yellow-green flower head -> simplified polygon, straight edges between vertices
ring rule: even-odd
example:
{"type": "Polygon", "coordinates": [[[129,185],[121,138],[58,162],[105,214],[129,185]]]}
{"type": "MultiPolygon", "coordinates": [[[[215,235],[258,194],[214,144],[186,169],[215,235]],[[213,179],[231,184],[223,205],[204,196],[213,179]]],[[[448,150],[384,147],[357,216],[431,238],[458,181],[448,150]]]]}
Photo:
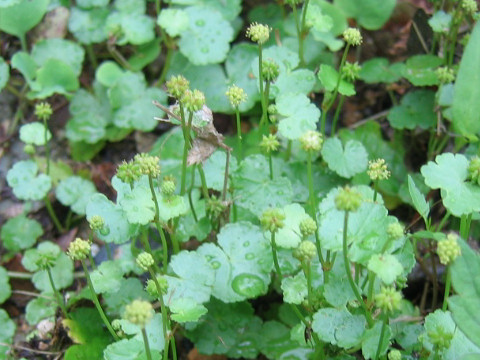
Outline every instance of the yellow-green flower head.
{"type": "Polygon", "coordinates": [[[431,329],[430,328],[427,332],[430,341],[436,350],[437,349],[441,351],[441,350],[449,348],[453,337],[453,333],[449,332],[447,332],[440,324],[431,329]]]}
{"type": "Polygon", "coordinates": [[[254,22],[247,28],[246,35],[249,38],[254,42],[255,42],[261,45],[267,42],[269,38],[269,36],[271,29],[268,25],[259,24],[255,22],[254,22]]]}
{"type": "Polygon", "coordinates": [[[461,250],[460,246],[458,242],[458,236],[453,233],[447,235],[445,239],[438,242],[437,247],[437,253],[439,257],[440,261],[443,265],[447,265],[454,261],[457,257],[461,255],[461,250]]]}
{"type": "Polygon", "coordinates": [[[273,82],[278,78],[280,69],[277,63],[271,59],[267,59],[262,61],[262,76],[265,81],[269,82],[273,82]]]}
{"type": "Polygon", "coordinates": [[[177,99],[180,99],[185,92],[189,89],[189,82],[184,76],[180,75],[176,76],[172,76],[166,83],[167,90],[169,94],[173,97],[177,99]]]}
{"type": "Polygon", "coordinates": [[[262,140],[260,144],[261,149],[266,153],[270,153],[278,150],[280,144],[278,140],[276,135],[272,134],[268,134],[270,135],[264,135],[262,136],[262,140]]]}
{"type": "Polygon", "coordinates": [[[320,151],[322,147],[323,141],[322,135],[318,131],[310,130],[306,132],[300,137],[300,143],[303,150],[307,152],[318,152],[320,151]]]}
{"type": "Polygon", "coordinates": [[[151,254],[150,254],[146,252],[142,252],[137,256],[136,261],[137,264],[142,270],[147,271],[154,265],[154,260],[151,254]]]}
{"type": "Polygon", "coordinates": [[[357,46],[361,44],[363,40],[360,31],[356,28],[347,28],[343,33],[343,37],[346,42],[350,45],[357,46]]]}
{"type": "Polygon", "coordinates": [[[38,257],[35,262],[35,263],[39,268],[44,270],[48,268],[52,268],[55,264],[56,259],[57,255],[50,252],[39,252],[38,257]]]}
{"type": "Polygon", "coordinates": [[[317,251],[316,246],[313,242],[306,240],[300,242],[299,246],[293,251],[293,256],[297,259],[302,262],[309,262],[313,260],[317,255],[317,251]]]}
{"type": "Polygon", "coordinates": [[[396,290],[392,287],[386,287],[382,286],[380,291],[381,292],[375,295],[375,300],[376,306],[386,313],[399,309],[401,305],[402,295],[399,291],[396,290]]]}
{"type": "Polygon", "coordinates": [[[362,195],[356,190],[347,186],[339,190],[339,191],[335,199],[335,205],[338,210],[343,211],[357,211],[360,206],[362,202],[362,195]]]}
{"type": "Polygon", "coordinates": [[[43,102],[35,105],[35,116],[40,119],[43,120],[48,120],[51,116],[53,112],[53,111],[49,103],[45,102],[43,102]]]}
{"type": "Polygon", "coordinates": [[[91,250],[91,246],[89,242],[80,238],[76,238],[75,240],[70,243],[67,252],[68,256],[73,260],[83,260],[89,256],[91,250]]]}
{"type": "Polygon", "coordinates": [[[284,227],[284,223],[285,217],[284,213],[278,208],[269,208],[264,211],[261,216],[260,221],[263,229],[269,231],[273,233],[284,227]]]}
{"type": "Polygon", "coordinates": [[[95,230],[99,230],[103,229],[105,225],[105,221],[103,217],[99,215],[94,215],[88,220],[90,228],[90,229],[95,230]]]}
{"type": "Polygon", "coordinates": [[[139,179],[142,174],[141,173],[138,164],[134,162],[128,162],[128,163],[124,161],[118,168],[117,171],[117,177],[123,182],[127,184],[132,184],[139,179]]]}
{"type": "Polygon", "coordinates": [[[476,156],[470,160],[468,170],[468,178],[473,182],[479,185],[480,185],[480,157],[476,156]]]}
{"type": "Polygon", "coordinates": [[[478,6],[476,1],[474,0],[462,0],[462,1],[461,5],[463,10],[469,15],[473,15],[472,16],[478,11],[478,6]]]}
{"type": "Polygon", "coordinates": [[[358,79],[361,68],[358,62],[353,63],[347,62],[343,65],[345,66],[342,69],[342,77],[352,82],[358,79]]]}
{"type": "Polygon", "coordinates": [[[163,196],[169,197],[173,195],[175,193],[176,187],[175,181],[168,179],[164,179],[161,186],[161,192],[163,196]]]}
{"type": "Polygon", "coordinates": [[[400,351],[397,349],[392,349],[388,354],[388,360],[400,360],[402,359],[402,355],[400,351]]]}
{"type": "Polygon", "coordinates": [[[26,144],[23,149],[24,153],[28,155],[34,155],[35,153],[35,149],[34,145],[30,144],[26,144]]]}
{"type": "Polygon", "coordinates": [[[268,117],[272,123],[275,123],[278,119],[278,115],[277,117],[278,112],[277,108],[275,104],[270,104],[267,109],[268,115],[268,117]]]}
{"type": "MultiPolygon", "coordinates": [[[[152,297],[159,298],[160,295],[159,295],[157,287],[154,280],[153,279],[149,279],[146,284],[145,290],[146,290],[148,294],[152,296],[152,297]]],[[[164,295],[166,295],[168,291],[168,282],[166,278],[160,275],[159,274],[156,278],[163,296],[164,295]]]]}
{"type": "Polygon", "coordinates": [[[439,67],[435,72],[441,84],[447,84],[453,82],[455,79],[455,73],[453,69],[452,68],[444,67],[439,67]]]}
{"type": "Polygon", "coordinates": [[[205,97],[204,93],[199,90],[196,89],[192,91],[188,89],[184,92],[182,97],[181,97],[180,101],[185,108],[190,112],[195,112],[201,110],[203,106],[205,103],[205,97]]]}
{"type": "Polygon", "coordinates": [[[126,305],[124,313],[123,318],[131,323],[143,328],[147,325],[153,316],[154,312],[153,308],[150,302],[142,300],[134,300],[131,304],[126,305]]]}
{"type": "Polygon", "coordinates": [[[384,180],[389,178],[391,174],[389,170],[387,169],[387,165],[385,160],[380,158],[380,159],[369,161],[369,165],[368,168],[367,173],[371,180],[375,181],[376,180],[384,180]]]}
{"type": "Polygon", "coordinates": [[[145,153],[135,155],[133,163],[137,164],[140,174],[147,175],[154,177],[157,177],[160,173],[159,157],[150,155],[145,153]]]}
{"type": "Polygon", "coordinates": [[[206,207],[206,212],[210,214],[215,218],[219,217],[225,210],[226,206],[221,199],[217,198],[214,194],[208,200],[207,198],[206,207]]]}
{"type": "Polygon", "coordinates": [[[387,233],[389,240],[395,240],[403,237],[404,235],[404,228],[400,223],[396,222],[392,223],[390,223],[387,227],[387,233]]]}
{"type": "Polygon", "coordinates": [[[238,108],[239,105],[247,100],[247,95],[244,90],[244,89],[237,86],[237,85],[233,85],[228,88],[226,95],[228,97],[229,101],[233,108],[238,108]]]}
{"type": "Polygon", "coordinates": [[[300,232],[304,238],[314,234],[317,229],[317,225],[313,218],[312,218],[308,215],[303,219],[302,219],[299,225],[299,228],[300,232]]]}

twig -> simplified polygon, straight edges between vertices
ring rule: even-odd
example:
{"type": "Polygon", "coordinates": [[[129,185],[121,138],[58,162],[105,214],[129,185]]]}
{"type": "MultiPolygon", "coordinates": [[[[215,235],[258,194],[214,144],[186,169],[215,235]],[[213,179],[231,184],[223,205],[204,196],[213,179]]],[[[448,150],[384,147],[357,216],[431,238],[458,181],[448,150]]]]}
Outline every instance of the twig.
{"type": "Polygon", "coordinates": [[[359,121],[349,126],[348,128],[353,129],[358,127],[369,121],[371,121],[379,119],[387,116],[390,110],[385,110],[383,111],[366,118],[359,121]]]}
{"type": "Polygon", "coordinates": [[[63,351],[56,352],[37,350],[38,349],[33,349],[19,345],[15,345],[6,343],[0,342],[0,346],[3,346],[12,348],[20,350],[28,351],[34,353],[42,354],[47,355],[58,355],[63,353],[63,351]]]}
{"type": "Polygon", "coordinates": [[[40,293],[30,292],[31,291],[17,290],[12,290],[12,293],[15,294],[23,295],[33,297],[37,297],[44,298],[50,300],[54,300],[54,298],[52,297],[47,296],[40,293]]]}

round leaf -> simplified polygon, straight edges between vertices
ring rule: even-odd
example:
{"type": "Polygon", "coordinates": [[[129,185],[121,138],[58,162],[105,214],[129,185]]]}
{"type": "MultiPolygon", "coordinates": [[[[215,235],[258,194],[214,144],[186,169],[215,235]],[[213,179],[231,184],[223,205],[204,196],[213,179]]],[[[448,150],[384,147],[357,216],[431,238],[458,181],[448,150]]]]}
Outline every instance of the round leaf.
{"type": "Polygon", "coordinates": [[[181,9],[163,9],[158,17],[157,23],[172,37],[175,37],[179,35],[183,32],[188,29],[189,25],[189,18],[188,13],[181,9]]]}
{"type": "Polygon", "coordinates": [[[0,57],[0,91],[4,88],[7,83],[9,79],[9,67],[8,65],[3,58],[4,57],[0,57]]]}
{"type": "Polygon", "coordinates": [[[51,132],[47,128],[47,135],[45,139],[45,128],[43,124],[39,122],[33,122],[28,124],[23,125],[20,129],[20,140],[27,144],[32,144],[37,146],[41,146],[45,145],[45,140],[48,142],[52,136],[51,132]]]}
{"type": "Polygon", "coordinates": [[[34,161],[19,161],[7,172],[7,181],[10,187],[11,186],[16,197],[22,200],[41,200],[46,196],[51,187],[51,181],[50,177],[44,174],[37,175],[38,167],[34,161]]]}
{"type": "Polygon", "coordinates": [[[399,275],[401,275],[403,271],[403,268],[401,264],[394,255],[386,254],[374,254],[370,259],[368,263],[368,269],[376,274],[382,281],[384,283],[388,285],[393,283],[399,275]]]}
{"type": "Polygon", "coordinates": [[[85,52],[82,47],[74,42],[67,40],[56,38],[51,39],[45,39],[38,42],[33,47],[31,55],[38,66],[41,67],[45,65],[48,59],[55,59],[60,60],[71,67],[76,76],[80,75],[85,52]]]}
{"type": "Polygon", "coordinates": [[[10,219],[2,226],[0,234],[3,246],[10,251],[16,252],[22,249],[29,249],[43,233],[43,230],[40,224],[35,220],[30,219],[23,215],[21,215],[10,219]]]}
{"type": "Polygon", "coordinates": [[[76,213],[81,215],[85,215],[86,206],[89,200],[90,196],[96,193],[95,185],[90,181],[77,176],[71,176],[61,181],[56,189],[56,194],[57,198],[63,205],[68,206],[76,213]]]}
{"type": "Polygon", "coordinates": [[[0,266],[0,304],[4,303],[11,295],[11,287],[9,282],[9,278],[7,272],[5,268],[0,266]]]}
{"type": "Polygon", "coordinates": [[[0,30],[15,36],[20,37],[24,36],[27,32],[40,22],[47,10],[49,0],[22,0],[7,7],[0,7],[0,30]]]}
{"type": "Polygon", "coordinates": [[[82,44],[86,44],[99,43],[107,39],[107,33],[105,29],[105,22],[110,12],[108,8],[97,8],[90,10],[83,10],[77,7],[73,7],[70,14],[68,28],[82,44]]]}
{"type": "Polygon", "coordinates": [[[423,129],[427,129],[433,127],[436,122],[437,117],[434,111],[435,101],[435,92],[428,90],[416,90],[405,95],[402,99],[400,105],[393,107],[387,117],[393,127],[397,129],[413,129],[418,126],[423,129]]]}
{"type": "Polygon", "coordinates": [[[339,175],[346,178],[350,178],[359,173],[365,171],[368,165],[368,154],[361,142],[354,140],[348,140],[345,144],[344,148],[339,138],[330,138],[325,141],[321,152],[323,157],[327,163],[329,168],[334,171],[339,175]]]}

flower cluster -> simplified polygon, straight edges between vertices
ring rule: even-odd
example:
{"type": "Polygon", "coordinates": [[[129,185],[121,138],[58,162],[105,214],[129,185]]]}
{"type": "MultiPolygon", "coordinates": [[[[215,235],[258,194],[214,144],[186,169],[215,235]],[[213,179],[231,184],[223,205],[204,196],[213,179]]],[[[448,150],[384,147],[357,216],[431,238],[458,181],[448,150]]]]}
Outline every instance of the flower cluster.
{"type": "Polygon", "coordinates": [[[197,89],[193,90],[187,89],[183,94],[180,100],[180,101],[185,108],[190,112],[195,112],[201,110],[205,103],[205,97],[204,93],[197,89]]]}
{"type": "Polygon", "coordinates": [[[479,185],[480,185],[480,157],[476,156],[470,160],[470,161],[468,169],[468,178],[473,182],[479,185]]]}
{"type": "Polygon", "coordinates": [[[83,260],[89,256],[91,250],[91,246],[89,242],[80,238],[76,238],[75,240],[71,242],[68,248],[67,253],[69,257],[73,260],[83,260]]]}
{"type": "Polygon", "coordinates": [[[354,63],[346,62],[343,67],[342,70],[342,77],[352,82],[358,79],[361,68],[357,61],[354,63]]]}
{"type": "Polygon", "coordinates": [[[270,59],[267,59],[262,61],[262,76],[265,81],[269,82],[273,82],[278,78],[280,69],[278,64],[274,61],[270,59]]]}
{"type": "Polygon", "coordinates": [[[145,153],[135,155],[134,162],[138,167],[140,174],[156,177],[160,174],[160,168],[159,161],[160,161],[159,157],[150,155],[145,153]]]}
{"type": "Polygon", "coordinates": [[[300,222],[299,227],[300,232],[303,238],[305,238],[309,236],[314,234],[317,229],[317,225],[315,221],[308,215],[300,222]]]}
{"type": "Polygon", "coordinates": [[[472,16],[478,11],[478,6],[476,1],[474,0],[462,0],[462,1],[461,5],[463,10],[469,15],[473,15],[472,16]]]}
{"type": "Polygon", "coordinates": [[[246,32],[246,36],[252,40],[252,41],[258,43],[260,46],[268,41],[271,29],[268,25],[259,24],[255,22],[251,24],[250,25],[246,32]]]}
{"type": "Polygon", "coordinates": [[[441,84],[447,84],[453,82],[455,79],[455,74],[454,69],[446,67],[439,67],[435,72],[441,84]]]}
{"type": "Polygon", "coordinates": [[[293,256],[297,259],[302,262],[309,262],[313,260],[317,254],[317,252],[316,245],[312,242],[307,240],[303,240],[305,241],[300,242],[299,246],[293,251],[293,256]]]}
{"type": "Polygon", "coordinates": [[[189,82],[186,78],[181,75],[177,75],[179,76],[172,76],[169,81],[166,82],[166,85],[168,93],[172,95],[172,97],[177,98],[175,99],[180,99],[185,92],[189,89],[189,82]]]}
{"type": "Polygon", "coordinates": [[[404,236],[404,228],[400,223],[396,222],[392,223],[387,226],[387,231],[388,239],[391,240],[395,240],[400,238],[404,236]]]}
{"type": "Polygon", "coordinates": [[[280,209],[276,208],[269,208],[264,211],[261,216],[260,221],[263,229],[275,233],[284,226],[285,215],[280,209]]]}
{"type": "Polygon", "coordinates": [[[347,28],[343,33],[343,37],[346,42],[350,45],[356,46],[361,45],[363,40],[361,34],[359,30],[355,28],[347,28]]]}
{"type": "Polygon", "coordinates": [[[362,195],[356,190],[347,186],[340,190],[335,198],[335,205],[338,210],[343,211],[354,211],[358,210],[362,202],[362,195]]]}
{"type": "Polygon", "coordinates": [[[261,149],[266,153],[270,153],[278,150],[280,144],[276,135],[272,134],[268,134],[270,135],[264,135],[262,136],[262,140],[260,144],[261,149]]]}
{"type": "Polygon", "coordinates": [[[175,192],[176,188],[176,185],[174,180],[165,178],[162,183],[160,188],[162,195],[168,197],[172,196],[175,192]]]}
{"type": "Polygon", "coordinates": [[[142,252],[137,256],[136,261],[137,264],[142,270],[147,271],[154,265],[154,260],[151,254],[150,254],[146,252],[142,252]]]}
{"type": "Polygon", "coordinates": [[[228,97],[229,101],[233,108],[238,108],[239,105],[247,100],[247,95],[244,90],[244,89],[237,86],[237,85],[233,85],[228,88],[226,95],[228,97]]]}
{"type": "Polygon", "coordinates": [[[132,184],[139,179],[142,174],[141,173],[137,163],[131,162],[125,162],[125,161],[118,167],[116,176],[123,182],[127,184],[132,184]]]}
{"type": "Polygon", "coordinates": [[[142,300],[134,300],[133,302],[125,306],[125,310],[123,316],[123,318],[133,324],[137,325],[142,328],[146,326],[153,316],[153,308],[150,302],[142,300]]]}
{"type": "Polygon", "coordinates": [[[368,175],[372,181],[379,180],[384,180],[389,178],[391,174],[389,170],[387,169],[387,165],[385,160],[380,158],[380,159],[369,161],[369,164],[367,172],[368,175]]]}
{"type": "Polygon", "coordinates": [[[317,131],[311,130],[309,130],[301,136],[300,141],[302,149],[307,152],[316,152],[320,151],[323,143],[323,139],[321,134],[317,131]]]}
{"type": "MultiPolygon", "coordinates": [[[[145,290],[146,290],[148,294],[156,298],[158,298],[160,295],[157,288],[155,281],[153,279],[149,279],[146,284],[145,290]]],[[[168,283],[167,279],[163,276],[157,274],[156,279],[158,284],[160,288],[162,295],[166,295],[168,291],[168,283]]]]}
{"type": "Polygon", "coordinates": [[[34,112],[36,117],[44,121],[49,119],[52,115],[53,111],[49,103],[43,102],[42,103],[36,104],[34,112]]]}
{"type": "Polygon", "coordinates": [[[443,265],[447,265],[454,261],[457,257],[461,255],[461,249],[458,243],[458,236],[452,233],[447,235],[445,239],[438,242],[437,247],[437,253],[439,257],[440,261],[443,265]]]}
{"type": "Polygon", "coordinates": [[[88,218],[89,225],[91,230],[99,230],[103,229],[105,225],[105,221],[103,217],[99,215],[93,215],[89,220],[88,218]]]}
{"type": "Polygon", "coordinates": [[[375,295],[375,300],[376,306],[386,313],[391,312],[400,308],[402,298],[402,294],[398,291],[391,287],[382,287],[379,293],[375,295]]]}

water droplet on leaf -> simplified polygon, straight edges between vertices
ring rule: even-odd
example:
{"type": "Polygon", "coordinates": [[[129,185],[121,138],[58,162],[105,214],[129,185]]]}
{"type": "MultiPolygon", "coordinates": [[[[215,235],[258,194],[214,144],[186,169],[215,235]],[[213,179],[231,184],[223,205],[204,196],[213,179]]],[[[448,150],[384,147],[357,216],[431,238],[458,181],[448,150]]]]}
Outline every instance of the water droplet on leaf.
{"type": "Polygon", "coordinates": [[[232,288],[237,294],[251,298],[255,297],[265,292],[265,285],[262,279],[256,275],[250,274],[240,274],[233,279],[232,284],[232,288]]]}
{"type": "Polygon", "coordinates": [[[211,264],[211,265],[213,269],[217,269],[221,266],[220,262],[216,261],[213,261],[211,264]]]}
{"type": "Polygon", "coordinates": [[[245,255],[245,259],[250,260],[254,259],[255,255],[252,253],[248,253],[245,255]]]}

